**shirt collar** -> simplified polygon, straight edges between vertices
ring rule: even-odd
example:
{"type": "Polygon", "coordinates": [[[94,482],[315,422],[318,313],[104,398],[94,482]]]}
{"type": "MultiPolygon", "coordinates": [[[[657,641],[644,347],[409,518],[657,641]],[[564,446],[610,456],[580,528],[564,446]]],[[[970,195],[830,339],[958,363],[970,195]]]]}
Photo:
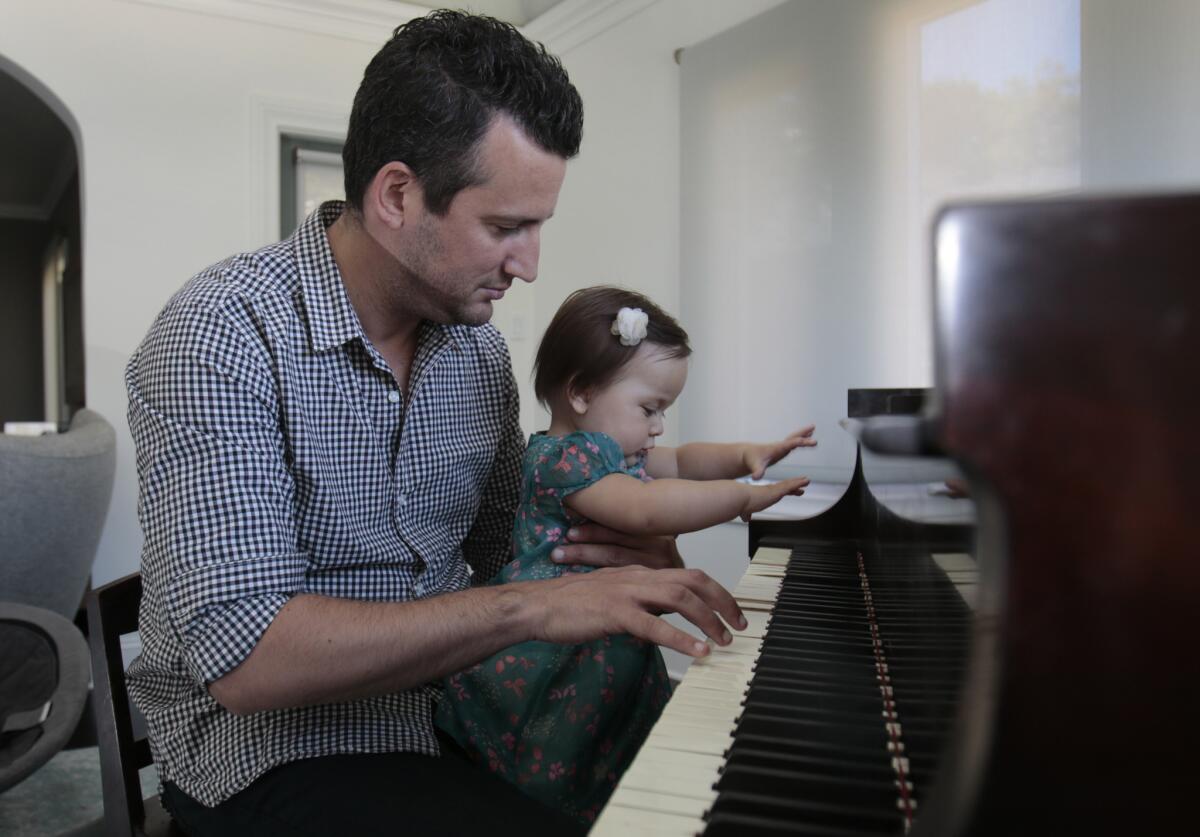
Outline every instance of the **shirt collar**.
{"type": "MultiPolygon", "coordinates": [[[[342,345],[358,337],[364,345],[371,345],[347,296],[342,278],[329,245],[327,230],[340,217],[346,206],[345,201],[326,201],[309,216],[293,235],[301,289],[308,314],[310,338],[313,350],[319,352],[342,345]]],[[[464,337],[462,325],[440,325],[426,321],[421,324],[419,344],[433,340],[433,346],[448,341],[459,347],[464,337]]]]}
{"type": "Polygon", "coordinates": [[[326,230],[340,217],[345,205],[343,201],[329,201],[324,203],[303,222],[292,236],[301,290],[307,312],[311,344],[314,351],[319,352],[341,345],[355,338],[367,342],[360,322],[347,296],[341,275],[330,248],[326,230]]]}

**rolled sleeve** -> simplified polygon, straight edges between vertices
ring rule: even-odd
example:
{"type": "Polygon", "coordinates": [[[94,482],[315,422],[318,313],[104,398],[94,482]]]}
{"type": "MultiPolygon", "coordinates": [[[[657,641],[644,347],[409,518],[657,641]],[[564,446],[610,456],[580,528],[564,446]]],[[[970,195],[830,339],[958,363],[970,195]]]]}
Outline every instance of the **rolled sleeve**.
{"type": "Polygon", "coordinates": [[[285,582],[287,572],[298,563],[303,570],[303,560],[293,556],[237,562],[208,568],[172,580],[167,589],[167,608],[173,623],[185,625],[181,633],[184,663],[192,677],[199,683],[207,684],[219,679],[234,668],[249,655],[279,610],[291,598],[291,594],[273,589],[285,582]],[[227,598],[231,589],[236,589],[238,598],[231,600],[227,598]],[[252,592],[254,588],[263,589],[261,593],[252,592]]]}
{"type": "Polygon", "coordinates": [[[206,309],[181,305],[168,309],[127,369],[130,403],[129,421],[138,451],[138,467],[142,488],[139,516],[146,539],[143,555],[143,583],[155,589],[165,612],[161,615],[182,648],[183,662],[196,681],[207,684],[232,670],[248,655],[284,603],[303,586],[308,560],[297,550],[293,510],[294,487],[285,463],[287,455],[274,407],[271,377],[222,319],[206,309]]]}

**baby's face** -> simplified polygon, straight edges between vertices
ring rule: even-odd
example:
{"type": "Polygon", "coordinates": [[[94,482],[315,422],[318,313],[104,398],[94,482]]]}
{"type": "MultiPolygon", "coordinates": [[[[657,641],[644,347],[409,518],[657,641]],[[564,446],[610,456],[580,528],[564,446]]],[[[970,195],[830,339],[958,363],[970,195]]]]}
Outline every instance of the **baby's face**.
{"type": "Polygon", "coordinates": [[[593,392],[586,399],[586,411],[576,417],[576,425],[581,430],[606,433],[617,441],[626,457],[625,464],[631,464],[641,452],[654,447],[656,437],[662,434],[664,413],[676,400],[686,382],[687,372],[687,358],[671,358],[663,347],[646,341],[640,345],[632,361],[626,365],[618,379],[604,388],[593,392]]]}

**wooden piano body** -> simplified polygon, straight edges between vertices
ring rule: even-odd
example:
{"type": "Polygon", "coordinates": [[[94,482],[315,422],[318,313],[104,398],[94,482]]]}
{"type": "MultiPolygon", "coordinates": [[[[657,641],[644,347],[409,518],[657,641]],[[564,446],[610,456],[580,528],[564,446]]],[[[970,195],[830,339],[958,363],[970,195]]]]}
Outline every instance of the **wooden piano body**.
{"type": "Polygon", "coordinates": [[[1192,249],[1200,239],[1200,195],[1169,195],[1012,202],[949,207],[934,229],[937,377],[934,403],[909,429],[865,424],[862,438],[939,447],[965,470],[980,518],[974,536],[958,527],[929,527],[900,519],[876,503],[858,468],[847,494],[830,511],[804,522],[752,524],[752,567],[737,594],[752,615],[749,636],[693,666],[593,833],[1022,835],[1199,833],[1190,795],[1200,789],[1200,735],[1189,713],[1200,682],[1200,657],[1189,632],[1200,597],[1200,272],[1192,249]],[[830,566],[861,577],[850,631],[867,630],[871,651],[903,657],[905,647],[919,647],[917,679],[884,661],[882,670],[901,677],[894,689],[879,680],[853,696],[821,675],[846,662],[829,656],[845,641],[828,633],[831,592],[815,589],[811,579],[832,578],[830,566]],[[961,632],[953,626],[962,610],[929,560],[970,550],[982,571],[975,607],[961,632]],[[797,680],[780,688],[776,647],[789,634],[806,643],[790,664],[797,680]],[[807,735],[788,761],[738,757],[745,746],[787,754],[791,734],[807,735]],[[952,681],[953,707],[930,713],[940,700],[920,679],[952,681]],[[852,759],[868,741],[882,741],[872,775],[852,759]],[[848,724],[853,714],[875,729],[874,739],[848,724]],[[789,577],[800,581],[799,595],[778,592],[789,577]],[[910,609],[912,620],[891,612],[894,603],[910,609]],[[793,550],[786,561],[771,546],[793,550]]]}

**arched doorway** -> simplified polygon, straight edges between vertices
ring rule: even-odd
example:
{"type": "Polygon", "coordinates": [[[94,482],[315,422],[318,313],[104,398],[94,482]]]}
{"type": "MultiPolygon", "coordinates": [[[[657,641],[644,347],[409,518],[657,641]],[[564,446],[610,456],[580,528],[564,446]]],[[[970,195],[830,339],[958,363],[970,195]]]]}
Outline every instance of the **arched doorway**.
{"type": "Polygon", "coordinates": [[[64,429],[73,411],[85,404],[82,278],[82,240],[81,148],[78,125],[65,106],[46,86],[0,55],[0,110],[5,116],[0,136],[0,422],[48,422],[64,429]]]}

